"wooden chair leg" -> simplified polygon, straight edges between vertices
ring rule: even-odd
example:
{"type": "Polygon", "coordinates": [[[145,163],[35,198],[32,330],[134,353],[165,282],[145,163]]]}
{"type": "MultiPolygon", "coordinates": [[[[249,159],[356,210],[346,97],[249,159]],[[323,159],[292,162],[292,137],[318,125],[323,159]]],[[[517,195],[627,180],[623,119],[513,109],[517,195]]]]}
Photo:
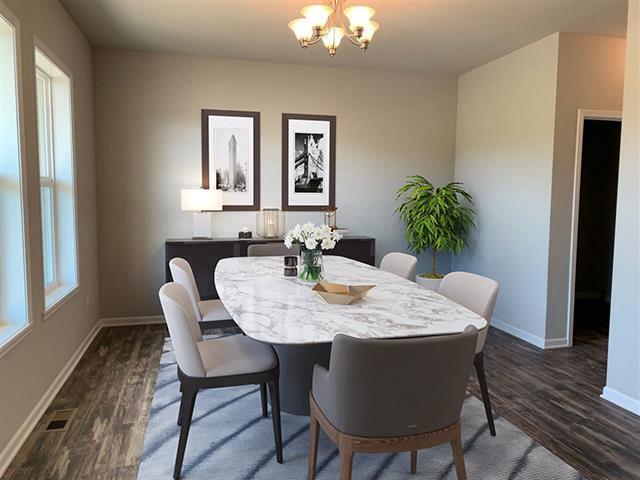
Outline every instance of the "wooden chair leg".
{"type": "Polygon", "coordinates": [[[352,471],[353,457],[354,453],[351,449],[343,448],[339,449],[340,463],[340,480],[352,480],[352,471]]]}
{"type": "Polygon", "coordinates": [[[182,424],[183,413],[185,401],[185,396],[182,392],[181,397],[179,409],[177,423],[178,426],[181,426],[182,424]]]}
{"type": "Polygon", "coordinates": [[[180,478],[183,461],[190,427],[197,394],[197,389],[186,385],[183,392],[183,400],[184,404],[182,409],[181,418],[181,427],[177,453],[175,462],[173,479],[177,480],[180,478]]]}
{"type": "Polygon", "coordinates": [[[262,414],[264,418],[268,418],[267,397],[267,385],[263,382],[260,386],[261,403],[262,409],[262,414]]]}
{"type": "Polygon", "coordinates": [[[277,375],[275,380],[269,383],[269,387],[271,399],[272,417],[276,450],[276,458],[278,463],[283,463],[283,450],[282,445],[281,422],[280,414],[279,391],[279,381],[277,375]]]}
{"type": "Polygon", "coordinates": [[[414,450],[412,451],[411,452],[411,473],[414,474],[417,472],[417,452],[418,451],[414,450]]]}
{"type": "Polygon", "coordinates": [[[310,426],[309,430],[310,434],[309,444],[308,463],[308,480],[315,480],[316,474],[317,462],[317,458],[319,435],[319,423],[315,417],[313,412],[311,412],[310,417],[310,426]]]}
{"type": "Polygon", "coordinates": [[[456,438],[451,442],[451,445],[453,453],[456,472],[457,480],[467,480],[466,469],[464,459],[464,454],[463,447],[461,439],[460,431],[458,430],[456,438]]]}
{"type": "Polygon", "coordinates": [[[491,408],[491,404],[485,372],[484,365],[484,357],[483,352],[480,352],[474,356],[474,365],[476,369],[477,376],[479,383],[486,414],[490,432],[492,436],[496,436],[495,426],[491,408]]]}

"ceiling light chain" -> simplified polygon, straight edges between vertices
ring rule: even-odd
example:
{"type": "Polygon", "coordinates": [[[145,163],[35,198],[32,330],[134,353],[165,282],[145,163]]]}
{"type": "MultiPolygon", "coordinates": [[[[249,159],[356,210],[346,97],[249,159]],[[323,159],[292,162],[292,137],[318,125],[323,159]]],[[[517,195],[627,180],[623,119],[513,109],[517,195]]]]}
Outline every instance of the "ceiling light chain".
{"type": "Polygon", "coordinates": [[[362,51],[366,51],[375,32],[379,28],[379,24],[371,19],[376,12],[373,8],[361,5],[350,6],[345,8],[344,4],[346,0],[329,0],[324,4],[308,5],[301,10],[303,17],[291,21],[288,26],[294,33],[303,49],[322,41],[330,56],[334,56],[344,36],[352,44],[359,47],[362,51]],[[349,31],[345,26],[345,16],[349,21],[349,31]]]}

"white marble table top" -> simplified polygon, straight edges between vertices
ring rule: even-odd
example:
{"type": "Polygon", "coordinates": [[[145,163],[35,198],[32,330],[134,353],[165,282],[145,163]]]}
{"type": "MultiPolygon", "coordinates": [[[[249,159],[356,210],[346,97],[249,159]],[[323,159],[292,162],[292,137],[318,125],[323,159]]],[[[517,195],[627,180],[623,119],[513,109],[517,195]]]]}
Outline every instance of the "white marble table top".
{"type": "Polygon", "coordinates": [[[395,275],[365,264],[339,256],[324,256],[324,267],[326,280],[350,285],[369,284],[377,285],[362,300],[351,305],[329,305],[313,291],[311,285],[283,275],[283,257],[241,257],[227,258],[218,262],[215,272],[215,285],[223,304],[246,335],[260,341],[275,344],[307,344],[331,342],[336,334],[341,333],[360,338],[391,338],[461,333],[470,324],[480,329],[486,326],[486,320],[457,303],[395,275]]]}

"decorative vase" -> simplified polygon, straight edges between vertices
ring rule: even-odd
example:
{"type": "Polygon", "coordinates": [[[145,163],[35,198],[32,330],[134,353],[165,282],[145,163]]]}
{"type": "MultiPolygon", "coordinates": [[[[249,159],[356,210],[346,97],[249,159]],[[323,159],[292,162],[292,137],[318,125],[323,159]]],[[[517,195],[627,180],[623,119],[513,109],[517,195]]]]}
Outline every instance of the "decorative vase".
{"type": "Polygon", "coordinates": [[[304,282],[318,282],[324,279],[322,250],[320,248],[312,249],[308,249],[302,244],[300,248],[300,257],[298,269],[298,279],[304,282]]]}

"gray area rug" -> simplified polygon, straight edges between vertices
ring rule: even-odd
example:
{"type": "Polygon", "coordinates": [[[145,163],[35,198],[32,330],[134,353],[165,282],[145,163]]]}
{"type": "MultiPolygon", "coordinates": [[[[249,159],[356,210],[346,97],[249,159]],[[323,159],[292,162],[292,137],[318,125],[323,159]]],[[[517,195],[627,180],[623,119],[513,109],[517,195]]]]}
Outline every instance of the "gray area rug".
{"type": "MultiPolygon", "coordinates": [[[[192,479],[248,480],[254,479],[294,480],[307,478],[308,418],[283,413],[282,420],[285,464],[276,464],[271,419],[262,418],[258,386],[206,390],[198,393],[181,478],[192,479]]],[[[463,438],[468,479],[575,480],[582,478],[577,472],[513,425],[500,417],[496,417],[497,437],[491,437],[488,430],[482,402],[469,395],[465,402],[462,418],[463,438]]],[[[179,384],[176,377],[176,366],[171,344],[168,340],[164,347],[144,443],[144,448],[137,480],[151,480],[172,479],[179,432],[176,422],[179,404],[179,384]]],[[[390,480],[413,479],[455,480],[450,446],[445,445],[419,452],[417,475],[411,475],[409,453],[373,455],[369,454],[355,454],[353,479],[386,479],[390,480]]],[[[318,480],[338,479],[338,453],[334,445],[321,432],[318,461],[318,480]]]]}

